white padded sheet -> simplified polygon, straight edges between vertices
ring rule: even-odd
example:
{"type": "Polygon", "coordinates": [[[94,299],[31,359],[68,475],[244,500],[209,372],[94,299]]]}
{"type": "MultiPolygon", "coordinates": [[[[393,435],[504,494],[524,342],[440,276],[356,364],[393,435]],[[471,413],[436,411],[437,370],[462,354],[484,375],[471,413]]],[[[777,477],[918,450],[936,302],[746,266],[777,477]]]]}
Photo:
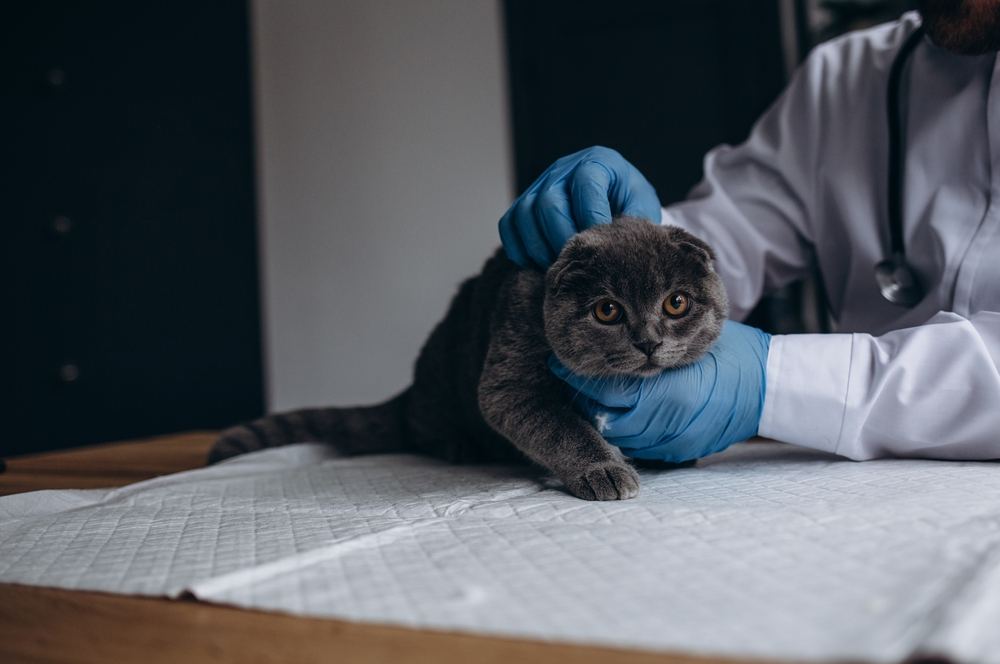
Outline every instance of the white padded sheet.
{"type": "Polygon", "coordinates": [[[0,581],[126,593],[175,596],[187,590],[203,600],[291,613],[550,640],[751,657],[896,661],[917,652],[941,653],[969,662],[1000,662],[1000,468],[999,464],[894,460],[856,463],[776,444],[739,445],[692,468],[642,472],[642,493],[635,501],[596,503],[581,501],[543,484],[526,468],[458,467],[407,455],[335,458],[319,445],[300,445],[247,455],[213,467],[163,477],[114,490],[37,492],[0,498],[0,581]]]}

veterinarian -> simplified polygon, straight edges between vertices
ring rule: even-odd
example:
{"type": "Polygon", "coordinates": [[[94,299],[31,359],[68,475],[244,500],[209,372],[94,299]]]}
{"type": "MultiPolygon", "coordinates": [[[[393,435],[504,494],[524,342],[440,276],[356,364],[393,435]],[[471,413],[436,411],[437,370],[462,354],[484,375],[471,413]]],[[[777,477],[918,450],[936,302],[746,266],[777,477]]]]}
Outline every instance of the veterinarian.
{"type": "Polygon", "coordinates": [[[928,0],[896,22],[845,36],[817,47],[741,146],[719,146],[704,158],[704,179],[684,202],[662,209],[650,183],[616,151],[594,147],[558,160],[518,199],[499,223],[506,253],[519,264],[547,267],[571,234],[622,213],[679,225],[710,243],[717,254],[716,266],[729,292],[732,319],[745,318],[764,293],[803,277],[818,264],[838,334],[773,335],[730,321],[713,350],[696,363],[647,379],[625,379],[595,384],[552,362],[553,371],[581,392],[580,407],[601,422],[605,437],[630,456],[676,461],[706,456],[754,434],[859,460],[890,456],[965,459],[1000,459],[1000,57],[1000,0],[928,0]],[[900,126],[895,141],[889,139],[893,124],[900,126]]]}

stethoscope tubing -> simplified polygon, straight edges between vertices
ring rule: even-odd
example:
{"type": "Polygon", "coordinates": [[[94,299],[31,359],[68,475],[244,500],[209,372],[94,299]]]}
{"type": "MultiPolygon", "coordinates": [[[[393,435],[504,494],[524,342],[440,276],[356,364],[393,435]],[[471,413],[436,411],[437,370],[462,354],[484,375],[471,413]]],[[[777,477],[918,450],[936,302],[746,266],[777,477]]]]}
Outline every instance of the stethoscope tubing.
{"type": "Polygon", "coordinates": [[[903,71],[913,51],[923,37],[925,29],[921,25],[907,38],[894,60],[889,73],[887,104],[888,134],[888,218],[890,233],[890,253],[905,256],[902,209],[905,171],[905,140],[900,101],[903,71]]]}
{"type": "Polygon", "coordinates": [[[887,209],[890,240],[890,255],[875,265],[875,279],[883,298],[896,305],[912,307],[922,300],[925,293],[918,276],[906,258],[903,228],[903,203],[905,183],[905,128],[902,121],[901,96],[902,78],[905,67],[913,51],[923,38],[925,32],[922,25],[909,35],[896,55],[890,68],[887,95],[888,146],[887,195],[887,209]]]}

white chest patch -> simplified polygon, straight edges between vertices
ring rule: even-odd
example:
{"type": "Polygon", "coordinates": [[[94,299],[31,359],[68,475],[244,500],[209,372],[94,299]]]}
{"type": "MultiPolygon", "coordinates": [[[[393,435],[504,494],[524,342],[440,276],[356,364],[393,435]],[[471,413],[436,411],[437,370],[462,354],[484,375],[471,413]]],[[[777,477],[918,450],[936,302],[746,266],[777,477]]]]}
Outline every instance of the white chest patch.
{"type": "Polygon", "coordinates": [[[594,425],[597,430],[602,434],[606,431],[610,429],[609,418],[609,413],[599,413],[594,416],[594,425]]]}

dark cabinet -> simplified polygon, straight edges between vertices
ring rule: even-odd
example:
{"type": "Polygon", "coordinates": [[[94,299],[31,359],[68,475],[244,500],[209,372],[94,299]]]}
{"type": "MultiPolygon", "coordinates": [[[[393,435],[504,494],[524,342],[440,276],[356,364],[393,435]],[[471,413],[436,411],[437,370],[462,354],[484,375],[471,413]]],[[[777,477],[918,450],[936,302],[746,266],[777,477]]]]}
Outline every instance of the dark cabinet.
{"type": "Polygon", "coordinates": [[[243,2],[40,2],[6,4],[0,11],[4,182],[2,205],[7,332],[5,381],[8,387],[0,453],[9,454],[193,428],[218,426],[259,414],[263,406],[253,169],[248,16],[243,2]]]}

